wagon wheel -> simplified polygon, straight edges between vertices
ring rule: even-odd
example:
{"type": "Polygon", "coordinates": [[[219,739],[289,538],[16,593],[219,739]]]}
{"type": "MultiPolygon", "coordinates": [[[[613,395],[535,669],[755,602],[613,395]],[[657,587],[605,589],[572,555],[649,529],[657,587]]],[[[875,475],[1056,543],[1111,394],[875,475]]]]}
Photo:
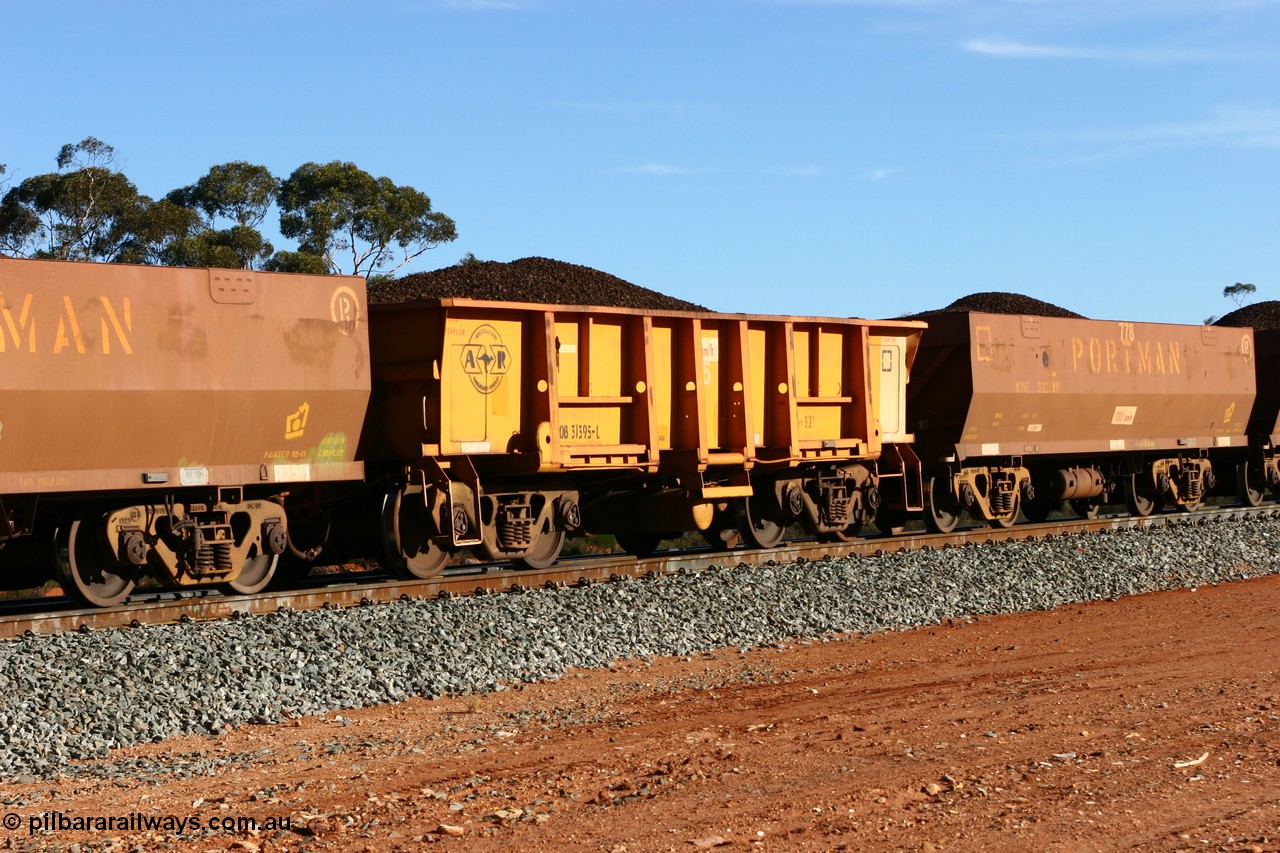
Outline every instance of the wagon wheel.
{"type": "Polygon", "coordinates": [[[764,516],[760,511],[760,506],[758,502],[749,498],[745,498],[737,502],[737,510],[739,518],[739,529],[746,545],[751,548],[766,549],[775,547],[783,540],[786,530],[785,526],[764,516]]]}
{"type": "Polygon", "coordinates": [[[223,586],[233,592],[240,594],[252,594],[262,591],[273,579],[279,559],[279,555],[263,554],[256,554],[247,558],[235,580],[226,582],[223,586]]]}
{"type": "Polygon", "coordinates": [[[1238,496],[1241,502],[1247,506],[1254,507],[1258,506],[1262,503],[1266,486],[1258,466],[1246,462],[1240,462],[1236,469],[1236,477],[1238,496]]]}
{"type": "Polygon", "coordinates": [[[1093,519],[1099,516],[1102,504],[1092,499],[1074,499],[1069,502],[1071,507],[1078,517],[1085,519],[1093,519]]]}
{"type": "Polygon", "coordinates": [[[943,488],[947,482],[945,478],[934,476],[929,479],[926,495],[925,519],[926,527],[931,531],[941,533],[949,533],[955,530],[962,510],[952,496],[943,488]]]}
{"type": "Polygon", "coordinates": [[[1125,506],[1133,516],[1144,517],[1151,515],[1158,505],[1158,499],[1150,485],[1145,484],[1140,486],[1138,482],[1138,475],[1131,474],[1123,478],[1122,485],[1125,506]]]}
{"type": "Polygon", "coordinates": [[[525,557],[517,559],[513,561],[518,568],[535,569],[546,569],[556,562],[566,539],[566,532],[551,529],[550,519],[545,525],[536,535],[534,546],[525,557]]]}
{"type": "Polygon", "coordinates": [[[75,517],[63,519],[55,533],[56,572],[66,592],[79,597],[94,606],[109,607],[118,604],[127,598],[134,588],[137,568],[120,564],[103,540],[103,516],[102,512],[84,511],[75,517]]]}
{"type": "Polygon", "coordinates": [[[646,532],[615,533],[615,539],[619,547],[629,554],[639,558],[646,558],[652,556],[658,549],[664,537],[662,534],[646,532]]]}
{"type": "Polygon", "coordinates": [[[449,553],[434,540],[419,491],[408,494],[402,489],[397,489],[384,495],[382,513],[382,532],[389,570],[397,576],[406,579],[430,579],[441,574],[449,558],[449,553]]]}

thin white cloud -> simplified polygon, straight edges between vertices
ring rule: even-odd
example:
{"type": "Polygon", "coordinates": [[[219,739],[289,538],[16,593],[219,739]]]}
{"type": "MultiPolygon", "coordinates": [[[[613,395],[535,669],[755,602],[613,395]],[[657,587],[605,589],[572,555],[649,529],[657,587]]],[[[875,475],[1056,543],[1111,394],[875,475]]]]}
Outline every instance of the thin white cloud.
{"type": "Polygon", "coordinates": [[[1280,110],[1228,106],[1219,108],[1204,118],[1151,124],[1133,127],[1087,131],[1056,138],[1052,142],[1079,148],[1088,148],[1059,156],[1044,157],[1026,161],[1023,165],[1030,168],[1059,168],[1110,160],[1137,158],[1156,151],[1180,149],[1242,148],[1263,149],[1280,149],[1280,110]]]}
{"type": "Polygon", "coordinates": [[[877,182],[887,180],[898,172],[902,171],[901,167],[892,166],[894,167],[881,167],[868,171],[861,176],[861,180],[873,181],[877,182]]]}
{"type": "Polygon", "coordinates": [[[726,168],[689,168],[661,162],[652,162],[626,166],[616,170],[623,173],[662,176],[697,174],[707,175],[714,174],[734,174],[779,175],[790,177],[809,178],[821,176],[824,172],[820,167],[812,165],[797,166],[726,168]]]}
{"type": "Polygon", "coordinates": [[[1148,63],[1165,63],[1187,61],[1203,61],[1217,58],[1212,54],[1202,51],[1174,48],[1148,47],[1132,47],[1106,48],[1030,43],[995,37],[970,39],[961,44],[962,50],[992,57],[1022,59],[1069,59],[1148,63]]]}
{"type": "Polygon", "coordinates": [[[561,108],[585,112],[647,118],[656,114],[677,117],[683,116],[693,111],[697,105],[676,101],[564,101],[554,105],[561,108]]]}
{"type": "Polygon", "coordinates": [[[822,175],[823,171],[819,166],[807,165],[805,166],[799,166],[783,167],[772,171],[783,175],[806,178],[818,177],[822,175]]]}
{"type": "Polygon", "coordinates": [[[620,170],[625,173],[639,174],[659,176],[665,176],[690,173],[692,170],[668,164],[660,163],[645,163],[625,167],[620,170]]]}
{"type": "Polygon", "coordinates": [[[467,10],[516,10],[529,8],[529,4],[520,0],[443,0],[448,8],[467,10]]]}
{"type": "Polygon", "coordinates": [[[1127,0],[1123,4],[1112,0],[1033,0],[753,0],[758,4],[821,7],[876,7],[883,8],[956,10],[981,14],[998,14],[1021,8],[1038,14],[1049,12],[1057,14],[1096,17],[1100,14],[1124,18],[1147,17],[1168,17],[1187,14],[1246,12],[1274,7],[1276,0],[1127,0]]]}
{"type": "Polygon", "coordinates": [[[1083,50],[1056,46],[1031,44],[995,38],[971,39],[960,45],[965,51],[998,57],[1025,58],[1086,58],[1087,54],[1083,50]]]}
{"type": "Polygon", "coordinates": [[[1092,134],[1095,138],[1138,144],[1153,144],[1166,146],[1280,148],[1280,110],[1236,107],[1220,107],[1205,119],[1155,124],[1136,128],[1092,134]]]}
{"type": "Polygon", "coordinates": [[[822,7],[869,7],[915,9],[940,8],[958,8],[972,5],[972,0],[756,0],[767,4],[779,5],[822,7]]]}

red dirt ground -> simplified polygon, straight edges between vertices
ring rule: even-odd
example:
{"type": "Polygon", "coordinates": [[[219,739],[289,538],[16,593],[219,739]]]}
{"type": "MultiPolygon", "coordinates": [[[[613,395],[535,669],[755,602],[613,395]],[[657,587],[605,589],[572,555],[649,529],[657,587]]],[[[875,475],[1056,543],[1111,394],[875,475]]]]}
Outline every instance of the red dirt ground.
{"type": "Polygon", "coordinates": [[[623,662],[610,671],[572,673],[560,681],[485,696],[416,701],[116,751],[112,757],[240,758],[213,776],[0,784],[6,811],[23,821],[0,845],[21,849],[239,851],[596,850],[626,853],[675,850],[1177,850],[1278,851],[1280,839],[1280,576],[1264,579],[873,636],[843,636],[744,653],[729,650],[686,658],[623,662]],[[56,811],[68,817],[141,814],[290,820],[288,830],[215,829],[193,839],[157,832],[56,830],[29,836],[27,817],[56,811]]]}

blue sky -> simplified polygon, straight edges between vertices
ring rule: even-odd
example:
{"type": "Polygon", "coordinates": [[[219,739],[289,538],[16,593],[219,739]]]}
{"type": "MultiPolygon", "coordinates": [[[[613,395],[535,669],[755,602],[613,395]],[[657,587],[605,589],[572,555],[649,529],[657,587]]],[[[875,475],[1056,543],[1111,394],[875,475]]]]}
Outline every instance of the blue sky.
{"type": "Polygon", "coordinates": [[[1280,299],[1280,0],[364,0],[224,0],[208,3],[71,1],[9,4],[0,67],[6,86],[0,149],[11,182],[54,169],[58,148],[92,135],[114,146],[130,179],[152,197],[193,182],[213,165],[239,159],[266,165],[281,178],[306,161],[345,160],[423,191],[458,224],[459,239],[426,254],[410,270],[449,266],[468,252],[488,261],[539,255],[590,266],[722,311],[883,317],[938,307],[973,291],[1002,290],[1028,294],[1094,317],[1194,323],[1236,307],[1220,291],[1237,281],[1257,285],[1256,299],[1280,299]]]}

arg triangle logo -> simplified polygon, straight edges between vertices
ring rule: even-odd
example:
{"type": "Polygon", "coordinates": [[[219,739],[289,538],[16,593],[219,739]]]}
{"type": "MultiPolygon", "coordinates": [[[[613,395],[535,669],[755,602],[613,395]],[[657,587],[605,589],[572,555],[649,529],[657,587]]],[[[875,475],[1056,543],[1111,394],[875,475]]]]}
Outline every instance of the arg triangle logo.
{"type": "Polygon", "coordinates": [[[489,324],[482,324],[475,329],[467,343],[462,346],[461,359],[463,370],[475,388],[482,394],[491,394],[496,390],[511,367],[512,358],[508,348],[503,343],[497,330],[489,324]]]}

